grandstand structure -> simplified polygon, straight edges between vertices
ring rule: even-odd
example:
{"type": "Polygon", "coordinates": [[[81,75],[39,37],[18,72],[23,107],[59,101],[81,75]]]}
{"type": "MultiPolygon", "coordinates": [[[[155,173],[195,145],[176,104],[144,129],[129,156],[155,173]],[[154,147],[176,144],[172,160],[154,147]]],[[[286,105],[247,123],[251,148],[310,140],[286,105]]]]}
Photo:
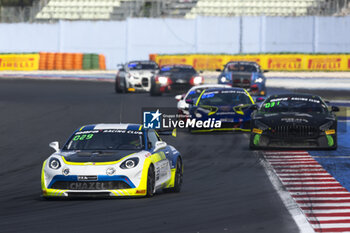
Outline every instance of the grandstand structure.
{"type": "Polygon", "coordinates": [[[0,0],[0,22],[54,22],[60,20],[125,20],[126,18],[141,17],[160,18],[158,17],[179,18],[195,18],[198,16],[214,16],[223,17],[246,16],[306,16],[311,15],[342,16],[350,14],[350,0],[0,0]]]}

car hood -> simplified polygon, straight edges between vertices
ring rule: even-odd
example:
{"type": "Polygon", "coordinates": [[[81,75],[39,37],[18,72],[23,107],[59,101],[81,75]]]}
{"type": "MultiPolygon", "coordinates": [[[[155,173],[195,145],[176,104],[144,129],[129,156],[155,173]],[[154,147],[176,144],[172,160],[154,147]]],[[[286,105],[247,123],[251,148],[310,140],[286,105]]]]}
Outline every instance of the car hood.
{"type": "Polygon", "coordinates": [[[129,74],[136,77],[149,77],[153,75],[152,70],[138,70],[136,71],[129,71],[129,74]]]}
{"type": "Polygon", "coordinates": [[[119,160],[123,158],[128,155],[139,152],[141,152],[137,150],[120,150],[116,151],[82,151],[64,152],[60,153],[64,158],[66,161],[71,162],[110,162],[119,160]]]}
{"type": "Polygon", "coordinates": [[[225,116],[230,115],[250,115],[252,111],[250,108],[251,105],[233,106],[235,105],[229,106],[212,106],[202,105],[198,107],[198,110],[202,113],[208,114],[209,116],[212,115],[220,116],[221,115],[225,116]]]}
{"type": "Polygon", "coordinates": [[[270,126],[287,125],[299,124],[303,125],[307,125],[318,126],[328,121],[335,120],[334,117],[331,116],[327,114],[317,113],[311,113],[313,114],[305,113],[301,113],[296,112],[292,113],[261,113],[257,114],[254,116],[254,120],[258,120],[270,126]]]}
{"type": "Polygon", "coordinates": [[[180,82],[180,79],[183,83],[184,82],[188,83],[193,76],[196,76],[196,74],[184,72],[178,72],[174,73],[167,73],[166,77],[167,75],[172,81],[176,83],[176,82],[180,82]]]}

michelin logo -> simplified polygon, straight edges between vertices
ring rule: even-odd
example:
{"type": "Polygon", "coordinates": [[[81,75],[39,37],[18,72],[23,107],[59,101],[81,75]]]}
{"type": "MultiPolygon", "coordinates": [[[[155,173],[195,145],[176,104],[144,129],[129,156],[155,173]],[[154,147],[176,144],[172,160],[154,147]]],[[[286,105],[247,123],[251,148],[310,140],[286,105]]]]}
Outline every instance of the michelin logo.
{"type": "Polygon", "coordinates": [[[157,129],[161,128],[161,117],[162,113],[159,112],[159,110],[158,108],[156,112],[144,112],[143,115],[144,128],[150,128],[157,129]]]}

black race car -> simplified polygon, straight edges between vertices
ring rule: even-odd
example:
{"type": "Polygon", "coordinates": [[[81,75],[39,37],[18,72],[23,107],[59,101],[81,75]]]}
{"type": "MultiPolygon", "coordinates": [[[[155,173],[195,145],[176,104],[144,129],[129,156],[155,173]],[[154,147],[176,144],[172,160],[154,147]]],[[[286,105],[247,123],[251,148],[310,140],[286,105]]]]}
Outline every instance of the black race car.
{"type": "Polygon", "coordinates": [[[182,93],[188,91],[192,86],[199,85],[203,84],[204,80],[199,74],[192,66],[188,65],[166,65],[162,66],[158,74],[154,75],[151,80],[151,84],[150,95],[153,96],[161,95],[163,93],[176,92],[180,92],[182,93]]]}
{"type": "Polygon", "coordinates": [[[324,101],[318,96],[306,94],[284,94],[280,95],[273,95],[266,99],[257,111],[252,114],[251,126],[250,149],[279,148],[308,148],[337,149],[337,119],[334,112],[340,111],[338,107],[332,106],[330,110],[324,101]]]}

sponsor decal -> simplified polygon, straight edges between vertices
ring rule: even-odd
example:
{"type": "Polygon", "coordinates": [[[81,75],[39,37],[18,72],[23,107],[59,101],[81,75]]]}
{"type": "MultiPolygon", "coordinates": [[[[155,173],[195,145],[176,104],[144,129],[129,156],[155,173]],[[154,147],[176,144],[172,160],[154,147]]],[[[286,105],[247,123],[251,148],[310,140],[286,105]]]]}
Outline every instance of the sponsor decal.
{"type": "Polygon", "coordinates": [[[296,58],[274,57],[268,59],[268,67],[266,68],[273,70],[297,70],[301,69],[302,65],[302,59],[300,58],[296,58]]]}
{"type": "Polygon", "coordinates": [[[342,58],[310,58],[308,62],[308,69],[313,70],[341,70],[341,66],[342,58]]]}
{"type": "Polygon", "coordinates": [[[39,55],[37,54],[12,54],[10,55],[0,55],[0,70],[38,70],[39,68],[39,55]]]}

